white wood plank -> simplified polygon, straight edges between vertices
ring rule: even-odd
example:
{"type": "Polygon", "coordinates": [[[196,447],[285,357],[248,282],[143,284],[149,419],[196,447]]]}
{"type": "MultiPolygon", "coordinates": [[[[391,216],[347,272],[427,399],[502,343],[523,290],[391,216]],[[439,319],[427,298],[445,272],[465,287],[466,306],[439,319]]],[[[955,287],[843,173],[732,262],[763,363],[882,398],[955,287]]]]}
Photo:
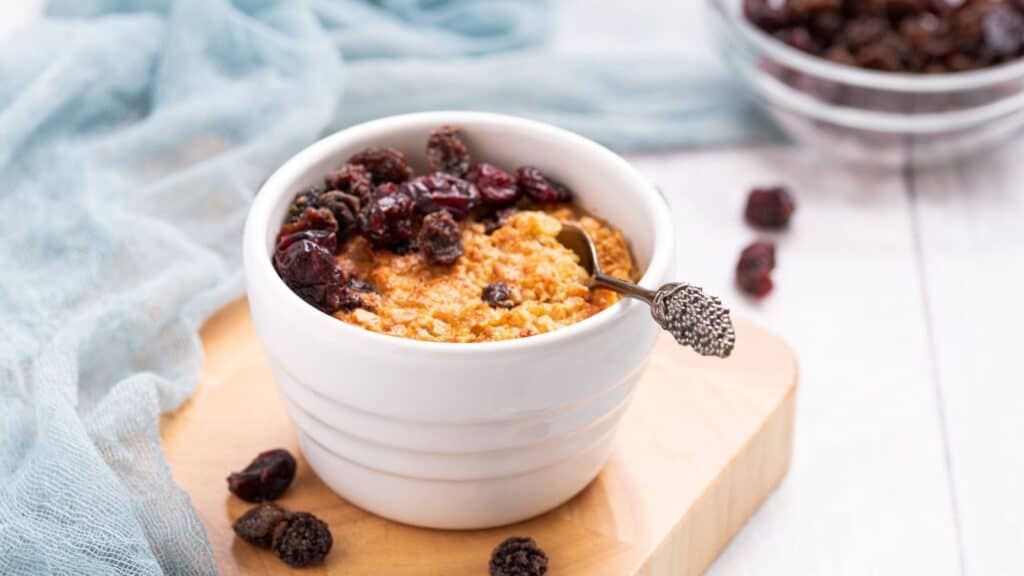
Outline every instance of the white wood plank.
{"type": "Polygon", "coordinates": [[[1019,162],[1024,144],[1005,152],[931,171],[912,173],[915,215],[919,229],[937,370],[937,385],[941,395],[948,434],[952,475],[957,498],[967,575],[1024,575],[1024,400],[1024,380],[1020,359],[1020,330],[1024,323],[1024,187],[1024,166],[1019,162]]]}
{"type": "Polygon", "coordinates": [[[671,204],[677,224],[680,276],[720,294],[740,314],[751,316],[784,334],[794,347],[802,364],[794,458],[789,477],[709,571],[716,576],[740,574],[913,574],[950,575],[959,573],[956,534],[936,400],[932,383],[928,339],[916,263],[908,201],[899,176],[854,173],[802,160],[794,148],[703,152],[636,158],[636,164],[662,187],[671,204]],[[800,198],[792,229],[779,237],[776,291],[760,304],[741,298],[733,286],[733,269],[739,250],[756,236],[740,217],[746,192],[753,183],[789,182],[800,198]]]}

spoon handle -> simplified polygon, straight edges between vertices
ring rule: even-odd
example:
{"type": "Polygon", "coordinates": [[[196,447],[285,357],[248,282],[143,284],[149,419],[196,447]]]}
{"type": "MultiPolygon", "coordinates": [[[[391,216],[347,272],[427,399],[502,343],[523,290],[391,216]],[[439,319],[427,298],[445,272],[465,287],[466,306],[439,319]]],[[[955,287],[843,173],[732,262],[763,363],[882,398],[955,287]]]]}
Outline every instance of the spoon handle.
{"type": "Polygon", "coordinates": [[[706,295],[698,287],[683,283],[668,283],[655,292],[631,283],[598,273],[594,278],[594,285],[610,289],[624,295],[645,301],[650,305],[652,317],[662,328],[670,333],[679,344],[690,347],[700,354],[706,356],[729,357],[735,344],[735,333],[729,312],[717,297],[706,295]]]}

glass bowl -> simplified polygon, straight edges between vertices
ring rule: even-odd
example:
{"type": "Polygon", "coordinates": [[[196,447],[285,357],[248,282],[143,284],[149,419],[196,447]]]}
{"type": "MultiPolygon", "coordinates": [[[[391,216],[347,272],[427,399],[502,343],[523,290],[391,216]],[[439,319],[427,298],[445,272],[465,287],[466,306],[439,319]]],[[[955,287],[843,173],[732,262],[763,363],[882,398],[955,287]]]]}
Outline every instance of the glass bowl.
{"type": "Polygon", "coordinates": [[[742,0],[707,0],[715,41],[726,60],[753,91],[769,113],[789,136],[811,150],[856,163],[898,167],[910,164],[932,164],[977,153],[1012,138],[1024,122],[1024,60],[980,70],[941,75],[904,74],[872,71],[842,65],[798,51],[755,27],[742,14],[742,0]]]}

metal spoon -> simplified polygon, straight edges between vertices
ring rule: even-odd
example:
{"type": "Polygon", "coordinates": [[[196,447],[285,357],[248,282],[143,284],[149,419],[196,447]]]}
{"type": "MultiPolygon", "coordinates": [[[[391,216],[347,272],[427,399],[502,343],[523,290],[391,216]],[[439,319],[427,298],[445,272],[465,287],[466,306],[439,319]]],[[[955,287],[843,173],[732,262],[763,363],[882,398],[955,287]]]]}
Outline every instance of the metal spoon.
{"type": "Polygon", "coordinates": [[[669,283],[654,291],[601,273],[595,247],[589,235],[579,226],[571,223],[563,223],[561,232],[556,236],[559,242],[578,256],[580,264],[588,274],[590,287],[605,288],[626,296],[644,301],[651,307],[651,313],[655,321],[675,338],[679,344],[690,347],[700,354],[706,356],[729,357],[735,342],[735,333],[728,309],[724,308],[719,298],[704,294],[700,288],[684,283],[669,283]]]}

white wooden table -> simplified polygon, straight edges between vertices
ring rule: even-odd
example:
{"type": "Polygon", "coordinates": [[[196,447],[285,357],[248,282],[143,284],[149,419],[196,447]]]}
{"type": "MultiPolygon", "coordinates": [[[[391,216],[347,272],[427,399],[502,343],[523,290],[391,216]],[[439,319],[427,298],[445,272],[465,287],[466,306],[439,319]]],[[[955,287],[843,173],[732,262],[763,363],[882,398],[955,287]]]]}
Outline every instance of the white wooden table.
{"type": "MultiPolygon", "coordinates": [[[[1024,387],[1016,328],[1024,326],[1024,164],[1024,144],[1009,151],[927,172],[879,173],[854,172],[810,160],[802,150],[784,147],[670,153],[631,158],[669,197],[677,224],[679,268],[687,279],[724,296],[738,313],[754,318],[782,333],[798,351],[802,373],[794,460],[788,478],[711,568],[711,575],[1024,575],[1024,409],[1024,387]],[[797,191],[799,207],[791,230],[780,236],[775,293],[759,304],[740,297],[733,287],[733,268],[738,251],[757,235],[741,222],[742,203],[751,184],[785,182],[797,191]]],[[[704,52],[699,0],[648,0],[620,3],[568,0],[558,7],[572,16],[573,26],[562,26],[553,47],[562,52],[704,52]]],[[[0,4],[0,37],[38,13],[40,0],[22,0],[0,4]]]]}

